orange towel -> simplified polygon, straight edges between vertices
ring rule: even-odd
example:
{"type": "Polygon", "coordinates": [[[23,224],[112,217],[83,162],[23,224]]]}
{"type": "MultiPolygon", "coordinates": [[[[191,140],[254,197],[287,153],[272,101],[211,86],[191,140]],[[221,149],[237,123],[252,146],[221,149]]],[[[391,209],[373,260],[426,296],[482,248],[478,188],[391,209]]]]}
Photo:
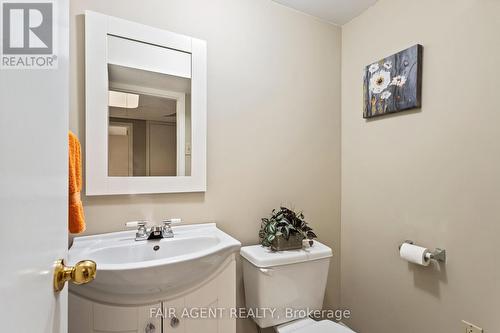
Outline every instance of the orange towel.
{"type": "Polygon", "coordinates": [[[83,206],[80,195],[82,188],[81,158],[81,149],[79,139],[71,132],[69,132],[69,212],[68,224],[70,233],[82,233],[86,228],[85,224],[83,206]]]}

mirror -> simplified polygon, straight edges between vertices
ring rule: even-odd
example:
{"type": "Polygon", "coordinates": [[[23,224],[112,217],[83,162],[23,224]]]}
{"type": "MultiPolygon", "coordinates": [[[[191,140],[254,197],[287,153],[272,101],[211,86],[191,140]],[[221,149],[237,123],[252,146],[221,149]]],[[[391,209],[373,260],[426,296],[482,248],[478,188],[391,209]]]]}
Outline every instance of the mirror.
{"type": "Polygon", "coordinates": [[[94,12],[86,11],[85,16],[85,82],[86,102],[85,125],[85,191],[87,196],[156,193],[204,192],[206,188],[207,56],[206,42],[198,39],[94,12]]]}
{"type": "Polygon", "coordinates": [[[191,102],[191,79],[115,65],[108,64],[109,91],[108,104],[108,177],[191,176],[191,102]]]}

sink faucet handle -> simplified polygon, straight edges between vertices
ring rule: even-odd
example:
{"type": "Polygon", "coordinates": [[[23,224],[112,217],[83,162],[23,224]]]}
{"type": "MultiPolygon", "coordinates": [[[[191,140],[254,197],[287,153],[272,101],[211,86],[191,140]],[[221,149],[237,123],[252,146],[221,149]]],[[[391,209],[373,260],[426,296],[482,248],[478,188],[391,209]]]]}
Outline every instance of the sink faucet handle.
{"type": "Polygon", "coordinates": [[[125,223],[126,227],[129,228],[136,228],[136,238],[135,236],[136,241],[140,240],[144,240],[148,238],[149,236],[149,232],[147,227],[146,226],[149,222],[144,220],[140,220],[138,221],[130,221],[125,223]]]}
{"type": "Polygon", "coordinates": [[[171,227],[172,224],[177,224],[182,222],[183,221],[179,218],[170,218],[172,219],[167,219],[162,221],[163,223],[163,237],[166,238],[170,238],[174,237],[173,229],[171,227]]]}
{"type": "Polygon", "coordinates": [[[167,219],[162,221],[164,225],[167,225],[178,224],[182,222],[182,219],[180,218],[170,218],[172,219],[167,219]]]}
{"type": "Polygon", "coordinates": [[[140,221],[130,221],[125,224],[127,228],[144,228],[148,223],[148,221],[142,220],[140,221]]]}

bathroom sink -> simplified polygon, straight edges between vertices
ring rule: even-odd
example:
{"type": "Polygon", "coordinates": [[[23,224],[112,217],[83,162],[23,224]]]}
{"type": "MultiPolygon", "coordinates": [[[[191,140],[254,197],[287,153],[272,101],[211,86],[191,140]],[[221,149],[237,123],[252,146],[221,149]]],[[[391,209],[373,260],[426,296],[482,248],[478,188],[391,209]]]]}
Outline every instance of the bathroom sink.
{"type": "Polygon", "coordinates": [[[97,262],[97,276],[92,283],[78,286],[74,285],[69,286],[71,292],[95,301],[119,304],[142,304],[161,299],[168,299],[195,287],[212,274],[216,273],[228,257],[239,250],[241,243],[217,228],[214,223],[206,224],[190,225],[173,227],[174,238],[144,241],[135,241],[135,230],[75,238],[72,246],[69,251],[68,264],[72,265],[81,260],[89,259],[97,262]]]}

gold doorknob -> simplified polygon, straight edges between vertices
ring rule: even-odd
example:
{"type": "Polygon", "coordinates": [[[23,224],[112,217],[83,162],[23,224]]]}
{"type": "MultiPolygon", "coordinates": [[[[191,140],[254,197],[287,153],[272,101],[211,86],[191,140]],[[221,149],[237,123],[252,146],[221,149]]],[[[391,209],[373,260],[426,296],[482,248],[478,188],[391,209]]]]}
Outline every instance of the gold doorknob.
{"type": "Polygon", "coordinates": [[[54,290],[58,292],[62,290],[66,282],[70,281],[76,285],[85,284],[90,282],[95,279],[97,266],[95,262],[90,260],[86,260],[78,262],[74,267],[65,266],[63,258],[55,262],[54,277],[54,290]]]}

